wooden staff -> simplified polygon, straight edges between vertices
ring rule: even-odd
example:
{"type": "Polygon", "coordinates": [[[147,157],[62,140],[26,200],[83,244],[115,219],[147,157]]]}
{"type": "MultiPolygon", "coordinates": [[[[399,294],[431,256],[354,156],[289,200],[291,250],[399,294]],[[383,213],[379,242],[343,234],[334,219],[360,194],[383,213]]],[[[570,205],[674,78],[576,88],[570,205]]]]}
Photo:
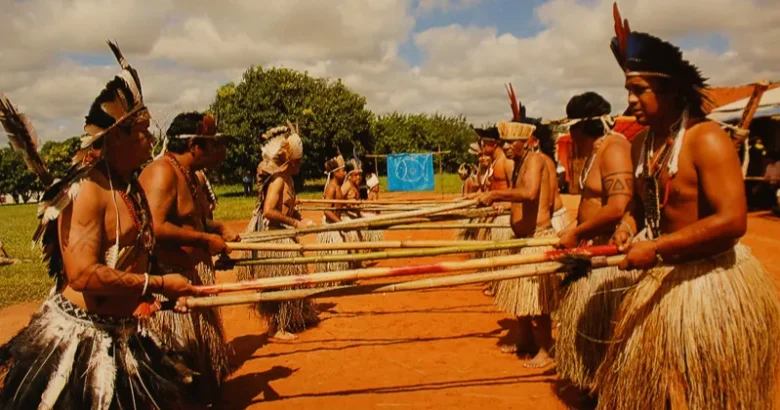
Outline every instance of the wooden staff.
{"type": "Polygon", "coordinates": [[[416,224],[392,226],[384,229],[387,230],[441,230],[443,229],[447,230],[452,229],[452,230],[459,229],[482,229],[511,228],[507,224],[489,223],[471,223],[449,224],[435,223],[437,224],[416,224]]]}
{"type": "Polygon", "coordinates": [[[303,206],[299,208],[302,211],[326,211],[330,210],[337,211],[366,211],[370,212],[395,211],[407,211],[412,210],[425,209],[425,206],[410,206],[406,205],[390,206],[378,206],[363,205],[359,206],[351,206],[339,208],[335,208],[324,206],[303,206]]]}
{"type": "Polygon", "coordinates": [[[424,203],[436,204],[458,202],[464,199],[460,197],[448,199],[437,198],[417,199],[400,199],[368,200],[333,199],[300,199],[300,204],[358,204],[356,205],[365,204],[382,204],[389,205],[414,203],[415,205],[424,203]]]}
{"type": "Polygon", "coordinates": [[[372,278],[454,272],[472,270],[491,269],[516,265],[558,261],[565,258],[590,258],[598,256],[611,256],[617,254],[617,247],[610,245],[548,251],[534,254],[498,256],[489,258],[473,259],[465,261],[446,261],[425,265],[397,267],[379,267],[288,276],[262,278],[248,281],[202,286],[197,288],[207,294],[253,290],[275,289],[293,286],[306,286],[329,282],[352,281],[372,278]]]}
{"type": "Polygon", "coordinates": [[[743,114],[737,126],[737,130],[735,130],[735,136],[740,142],[749,137],[749,128],[755,114],[760,104],[763,95],[770,85],[768,81],[760,81],[754,85],[754,90],[743,112],[743,114]]]}
{"type": "Polygon", "coordinates": [[[403,258],[417,258],[452,254],[515,249],[531,246],[553,246],[559,243],[558,237],[547,239],[521,239],[483,244],[474,244],[409,250],[360,253],[341,255],[320,255],[283,258],[243,259],[220,259],[220,267],[226,270],[236,266],[279,265],[291,265],[317,263],[370,261],[403,258]]]}
{"type": "Polygon", "coordinates": [[[457,210],[475,206],[478,202],[475,200],[468,200],[432,208],[418,210],[392,214],[384,214],[375,216],[368,218],[363,218],[355,220],[338,222],[324,226],[318,226],[293,230],[292,229],[286,230],[266,231],[253,233],[252,238],[271,237],[277,238],[292,237],[308,234],[338,230],[345,230],[349,228],[357,227],[362,228],[366,223],[399,219],[404,218],[423,217],[449,211],[457,210]]]}
{"type": "MultiPolygon", "coordinates": [[[[570,266],[566,263],[554,262],[547,265],[535,265],[499,271],[481,272],[468,274],[437,277],[397,283],[353,286],[345,286],[329,288],[312,288],[270,292],[215,296],[211,297],[190,297],[184,300],[187,308],[196,308],[225,306],[263,302],[273,302],[311,298],[338,297],[373,293],[384,293],[408,291],[456,286],[554,274],[570,266]]],[[[593,257],[590,261],[591,267],[596,268],[618,265],[625,257],[621,255],[609,257],[593,257]]]]}
{"type": "Polygon", "coordinates": [[[496,241],[460,240],[400,240],[396,241],[358,242],[326,243],[291,243],[287,244],[277,243],[258,243],[230,242],[226,244],[233,250],[240,251],[284,251],[301,252],[324,251],[353,250],[392,249],[412,249],[425,248],[448,247],[466,245],[484,245],[500,243],[496,241]]]}

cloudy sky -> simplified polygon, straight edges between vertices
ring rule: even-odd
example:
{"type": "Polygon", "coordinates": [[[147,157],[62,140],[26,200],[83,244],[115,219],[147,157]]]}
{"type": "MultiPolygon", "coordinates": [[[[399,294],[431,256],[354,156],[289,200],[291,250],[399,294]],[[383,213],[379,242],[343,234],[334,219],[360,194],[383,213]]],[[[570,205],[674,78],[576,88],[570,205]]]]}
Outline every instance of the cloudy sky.
{"type": "MultiPolygon", "coordinates": [[[[503,84],[511,81],[531,116],[562,118],[566,101],[576,93],[594,89],[608,97],[618,112],[625,105],[621,74],[607,46],[613,32],[611,0],[125,0],[0,0],[0,89],[32,118],[43,140],[61,139],[80,134],[89,104],[118,69],[104,40],[115,39],[141,76],[147,104],[161,123],[183,110],[206,109],[220,84],[238,80],[249,65],[282,66],[308,71],[311,75],[342,79],[349,87],[367,97],[369,108],[379,113],[395,111],[464,114],[475,124],[507,118],[509,110],[503,84]]],[[[780,33],[780,0],[622,0],[619,6],[634,30],[650,32],[683,46],[688,58],[700,66],[713,85],[737,85],[761,79],[780,80],[780,52],[776,51],[780,33]]]]}

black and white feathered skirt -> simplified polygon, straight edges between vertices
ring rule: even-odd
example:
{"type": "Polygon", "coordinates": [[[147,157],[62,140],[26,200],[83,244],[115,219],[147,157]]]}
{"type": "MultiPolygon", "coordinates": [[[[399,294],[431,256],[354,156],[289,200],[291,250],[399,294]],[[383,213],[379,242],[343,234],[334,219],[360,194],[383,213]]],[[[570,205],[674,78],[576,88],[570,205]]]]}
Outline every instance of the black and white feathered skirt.
{"type": "Polygon", "coordinates": [[[30,323],[5,345],[0,348],[0,377],[4,374],[0,399],[0,409],[89,409],[93,410],[122,409],[178,409],[182,407],[180,399],[184,386],[191,380],[192,374],[185,366],[165,354],[152,334],[139,335],[137,320],[130,318],[109,318],[88,313],[56,293],[45,301],[39,311],[32,316],[30,323]]]}

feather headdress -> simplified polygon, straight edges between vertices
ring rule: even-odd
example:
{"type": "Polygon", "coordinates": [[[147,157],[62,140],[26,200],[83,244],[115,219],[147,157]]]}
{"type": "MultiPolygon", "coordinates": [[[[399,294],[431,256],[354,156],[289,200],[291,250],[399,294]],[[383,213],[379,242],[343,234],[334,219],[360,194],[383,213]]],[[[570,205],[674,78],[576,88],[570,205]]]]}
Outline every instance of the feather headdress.
{"type": "Polygon", "coordinates": [[[22,153],[25,162],[29,170],[39,177],[44,187],[49,187],[54,181],[45,163],[37,152],[39,140],[36,131],[26,115],[17,111],[16,107],[8,100],[6,96],[0,93],[0,121],[5,129],[12,147],[16,150],[22,153]]]}
{"type": "Polygon", "coordinates": [[[694,114],[703,115],[711,103],[705,91],[708,86],[707,81],[696,66],[683,58],[682,51],[677,47],[652,35],[641,32],[632,32],[627,19],[623,19],[616,3],[613,3],[613,12],[615,35],[611,41],[610,47],[618,63],[627,77],[638,76],[673,79],[681,88],[687,104],[694,114]]]}
{"type": "Polygon", "coordinates": [[[489,127],[487,128],[473,128],[476,133],[480,139],[491,140],[499,140],[500,138],[499,133],[497,127],[489,127]]]}
{"type": "Polygon", "coordinates": [[[109,46],[121,67],[122,71],[109,82],[94,101],[86,118],[84,129],[86,134],[82,139],[81,149],[88,149],[113,129],[121,125],[126,126],[140,120],[150,121],[149,113],[144,104],[140,79],[136,70],[129,65],[116,44],[108,41],[109,46]]]}
{"type": "Polygon", "coordinates": [[[510,106],[512,110],[513,115],[512,122],[520,122],[526,115],[526,109],[524,105],[520,102],[517,99],[515,92],[511,83],[505,86],[510,102],[510,106]]]}
{"type": "Polygon", "coordinates": [[[289,122],[285,126],[273,127],[261,136],[267,141],[261,149],[263,159],[262,166],[263,171],[269,174],[282,172],[290,161],[303,158],[303,144],[297,126],[289,122]]]}
{"type": "Polygon", "coordinates": [[[347,163],[348,175],[349,175],[356,172],[362,172],[362,162],[359,158],[356,152],[356,150],[353,146],[353,158],[348,161],[347,163]]]}
{"type": "Polygon", "coordinates": [[[329,174],[340,169],[345,168],[346,164],[344,159],[340,152],[339,152],[337,156],[329,159],[325,162],[325,170],[326,174],[329,174]]]}

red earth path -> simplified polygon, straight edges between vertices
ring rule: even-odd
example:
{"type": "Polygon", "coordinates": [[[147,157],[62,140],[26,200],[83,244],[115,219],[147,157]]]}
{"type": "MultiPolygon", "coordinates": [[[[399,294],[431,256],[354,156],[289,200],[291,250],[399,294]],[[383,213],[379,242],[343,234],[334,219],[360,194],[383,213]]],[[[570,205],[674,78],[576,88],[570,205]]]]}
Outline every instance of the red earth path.
{"type": "MultiPolygon", "coordinates": [[[[231,362],[237,369],[225,386],[222,408],[227,409],[455,409],[564,409],[569,406],[581,408],[577,394],[558,380],[553,369],[540,370],[522,368],[523,360],[500,352],[497,345],[513,341],[513,320],[493,307],[491,299],[483,295],[481,286],[463,286],[455,288],[399,293],[377,294],[317,300],[322,320],[318,326],[302,333],[299,340],[290,342],[270,341],[264,334],[266,326],[244,307],[225,307],[223,314],[228,340],[233,351],[231,362]]],[[[777,282],[780,278],[780,220],[762,213],[750,215],[748,233],[743,240],[770,271],[777,282]]],[[[0,343],[5,342],[27,322],[39,303],[35,302],[9,307],[0,313],[0,343]]],[[[386,238],[390,240],[413,239],[452,239],[454,231],[387,231],[386,238]]],[[[416,264],[467,257],[455,256],[382,262],[386,266],[416,264]]],[[[235,280],[232,272],[218,273],[219,282],[235,280]]],[[[568,197],[564,199],[570,211],[577,207],[577,197],[568,197]]],[[[233,222],[232,226],[242,230],[245,222],[233,222]]],[[[312,219],[320,218],[313,212],[312,219]]]]}

